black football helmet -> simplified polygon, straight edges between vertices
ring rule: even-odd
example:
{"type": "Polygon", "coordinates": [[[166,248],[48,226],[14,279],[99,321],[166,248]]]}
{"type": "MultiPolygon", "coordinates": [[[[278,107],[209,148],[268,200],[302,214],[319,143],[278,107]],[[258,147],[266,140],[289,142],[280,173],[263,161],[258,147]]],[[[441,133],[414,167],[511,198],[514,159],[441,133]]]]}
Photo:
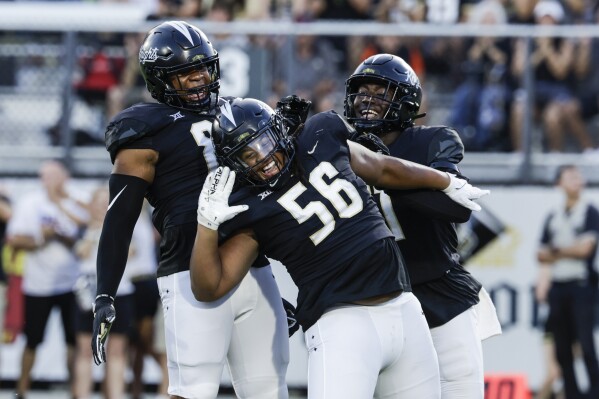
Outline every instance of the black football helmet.
{"type": "Polygon", "coordinates": [[[149,31],[144,40],[139,52],[139,63],[147,88],[153,97],[162,103],[178,108],[194,111],[206,111],[216,106],[220,84],[220,71],[218,54],[204,33],[197,28],[183,21],[166,21],[149,31]],[[182,73],[188,73],[194,70],[203,70],[205,67],[208,71],[210,76],[210,83],[186,90],[176,90],[172,84],[172,77],[182,73]],[[195,101],[189,99],[202,94],[206,94],[201,100],[195,101]]]}
{"type": "Polygon", "coordinates": [[[418,77],[410,66],[400,57],[389,54],[378,54],[368,58],[360,64],[351,76],[347,80],[345,86],[346,90],[344,105],[344,113],[349,122],[361,133],[373,133],[379,135],[392,131],[401,131],[414,125],[414,120],[423,116],[418,114],[422,99],[422,90],[418,77]],[[372,97],[359,93],[359,87],[363,84],[377,84],[384,87],[386,92],[381,96],[375,96],[376,100],[388,104],[387,110],[382,119],[369,119],[364,116],[356,114],[354,104],[358,101],[372,101],[372,97]]]}
{"type": "Polygon", "coordinates": [[[284,118],[265,103],[255,99],[234,98],[231,102],[225,102],[221,106],[213,123],[212,138],[217,158],[221,165],[227,166],[236,172],[241,181],[247,184],[274,189],[280,188],[287,180],[295,151],[293,140],[288,134],[289,128],[285,125],[284,118]],[[274,158],[275,153],[280,153],[284,157],[274,158]],[[264,179],[265,174],[272,175],[264,179]],[[253,157],[248,159],[248,152],[253,157]],[[275,174],[272,168],[277,168],[275,174]]]}

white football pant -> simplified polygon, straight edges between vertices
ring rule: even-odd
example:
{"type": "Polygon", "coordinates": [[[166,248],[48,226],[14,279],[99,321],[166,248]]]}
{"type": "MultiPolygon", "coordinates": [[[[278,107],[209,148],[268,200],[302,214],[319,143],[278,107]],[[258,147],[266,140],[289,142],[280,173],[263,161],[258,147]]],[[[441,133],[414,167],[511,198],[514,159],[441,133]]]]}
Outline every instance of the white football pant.
{"type": "Polygon", "coordinates": [[[225,361],[228,365],[233,386],[238,397],[248,399],[288,399],[288,393],[285,380],[289,357],[289,344],[287,322],[280,294],[270,267],[253,268],[236,288],[219,300],[212,302],[200,302],[195,299],[191,290],[190,276],[188,271],[157,278],[164,312],[166,349],[168,361],[169,394],[192,399],[213,399],[217,396],[225,361]]]}
{"type": "Polygon", "coordinates": [[[381,304],[372,306],[346,305],[330,309],[304,334],[309,354],[308,391],[308,399],[363,399],[367,398],[436,399],[440,398],[440,388],[437,358],[428,327],[419,302],[412,293],[407,292],[394,299],[381,304]]]}
{"type": "Polygon", "coordinates": [[[501,333],[501,329],[494,306],[484,287],[479,294],[480,302],[443,325],[430,330],[438,357],[441,380],[442,399],[484,399],[484,372],[483,357],[481,341],[487,338],[501,333]]]}

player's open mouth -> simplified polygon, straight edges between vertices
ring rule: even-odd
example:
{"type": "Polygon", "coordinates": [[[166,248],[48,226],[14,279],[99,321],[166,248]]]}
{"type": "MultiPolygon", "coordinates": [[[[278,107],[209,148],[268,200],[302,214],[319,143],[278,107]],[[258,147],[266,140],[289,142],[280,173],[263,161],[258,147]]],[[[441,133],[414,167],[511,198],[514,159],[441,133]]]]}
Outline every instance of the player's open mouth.
{"type": "Polygon", "coordinates": [[[203,100],[205,97],[206,99],[206,92],[204,91],[201,92],[192,94],[186,96],[187,101],[192,102],[197,102],[203,100]]]}
{"type": "Polygon", "coordinates": [[[362,117],[366,119],[378,119],[378,112],[375,111],[371,109],[368,109],[361,112],[362,117]]]}
{"type": "Polygon", "coordinates": [[[265,179],[269,179],[275,176],[280,170],[277,163],[273,157],[270,162],[263,168],[259,171],[264,178],[265,179]]]}

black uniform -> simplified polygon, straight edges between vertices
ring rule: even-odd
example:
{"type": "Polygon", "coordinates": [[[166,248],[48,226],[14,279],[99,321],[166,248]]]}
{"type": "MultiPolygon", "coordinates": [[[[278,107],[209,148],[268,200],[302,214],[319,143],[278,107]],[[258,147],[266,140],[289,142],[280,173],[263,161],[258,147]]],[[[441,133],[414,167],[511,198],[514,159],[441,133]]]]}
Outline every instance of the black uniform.
{"type": "MultiPolygon", "coordinates": [[[[197,229],[197,201],[203,184],[209,171],[217,166],[210,134],[214,114],[204,114],[176,109],[161,103],[141,103],[133,106],[117,114],[107,127],[106,138],[106,145],[113,162],[119,149],[153,149],[159,153],[154,179],[145,196],[153,208],[152,221],[161,236],[158,272],[158,277],[164,276],[189,269],[190,258],[197,229]]],[[[269,263],[262,256],[256,266],[263,266],[269,263]]],[[[219,104],[226,100],[221,98],[219,104]]]]}
{"type": "Polygon", "coordinates": [[[305,331],[316,322],[325,310],[336,304],[354,301],[401,290],[411,291],[400,253],[393,242],[393,237],[364,183],[351,169],[347,140],[355,131],[335,112],[319,113],[308,120],[297,140],[295,160],[303,171],[303,181],[294,173],[282,189],[275,191],[246,186],[231,195],[230,205],[247,204],[250,208],[222,225],[219,230],[226,235],[239,229],[249,227],[255,232],[261,249],[267,256],[278,260],[285,265],[299,290],[296,316],[305,331]]]}
{"type": "MultiPolygon", "coordinates": [[[[421,303],[430,327],[433,328],[444,324],[472,306],[478,303],[478,294],[482,286],[474,277],[461,266],[457,249],[458,241],[455,222],[466,222],[470,215],[470,211],[452,201],[443,193],[432,190],[411,190],[409,191],[389,191],[392,210],[382,205],[382,211],[390,225],[398,222],[404,237],[398,237],[398,244],[405,259],[414,293],[421,303]],[[390,215],[390,210],[396,216],[396,222],[390,215]]],[[[456,130],[441,126],[439,127],[414,127],[404,130],[389,147],[390,155],[442,170],[457,171],[457,164],[462,160],[464,148],[456,130]]],[[[380,193],[374,197],[381,204],[380,193]]]]}

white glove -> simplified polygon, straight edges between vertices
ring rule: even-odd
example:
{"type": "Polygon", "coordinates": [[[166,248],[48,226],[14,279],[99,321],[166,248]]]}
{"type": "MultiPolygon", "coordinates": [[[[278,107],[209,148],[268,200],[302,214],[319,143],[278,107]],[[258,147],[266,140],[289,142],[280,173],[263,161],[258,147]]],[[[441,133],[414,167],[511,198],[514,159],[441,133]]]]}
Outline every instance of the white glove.
{"type": "Polygon", "coordinates": [[[219,167],[216,171],[210,173],[205,181],[200,195],[198,201],[198,208],[197,213],[198,219],[198,223],[212,230],[217,230],[220,224],[230,219],[249,208],[247,205],[241,205],[230,207],[228,204],[228,200],[233,188],[235,180],[235,172],[231,171],[228,167],[219,167]]]}
{"type": "Polygon", "coordinates": [[[445,189],[441,190],[454,201],[467,208],[474,211],[481,211],[481,206],[472,201],[489,194],[490,190],[482,190],[469,184],[465,179],[461,179],[450,173],[447,173],[450,179],[449,185],[445,189]]]}

